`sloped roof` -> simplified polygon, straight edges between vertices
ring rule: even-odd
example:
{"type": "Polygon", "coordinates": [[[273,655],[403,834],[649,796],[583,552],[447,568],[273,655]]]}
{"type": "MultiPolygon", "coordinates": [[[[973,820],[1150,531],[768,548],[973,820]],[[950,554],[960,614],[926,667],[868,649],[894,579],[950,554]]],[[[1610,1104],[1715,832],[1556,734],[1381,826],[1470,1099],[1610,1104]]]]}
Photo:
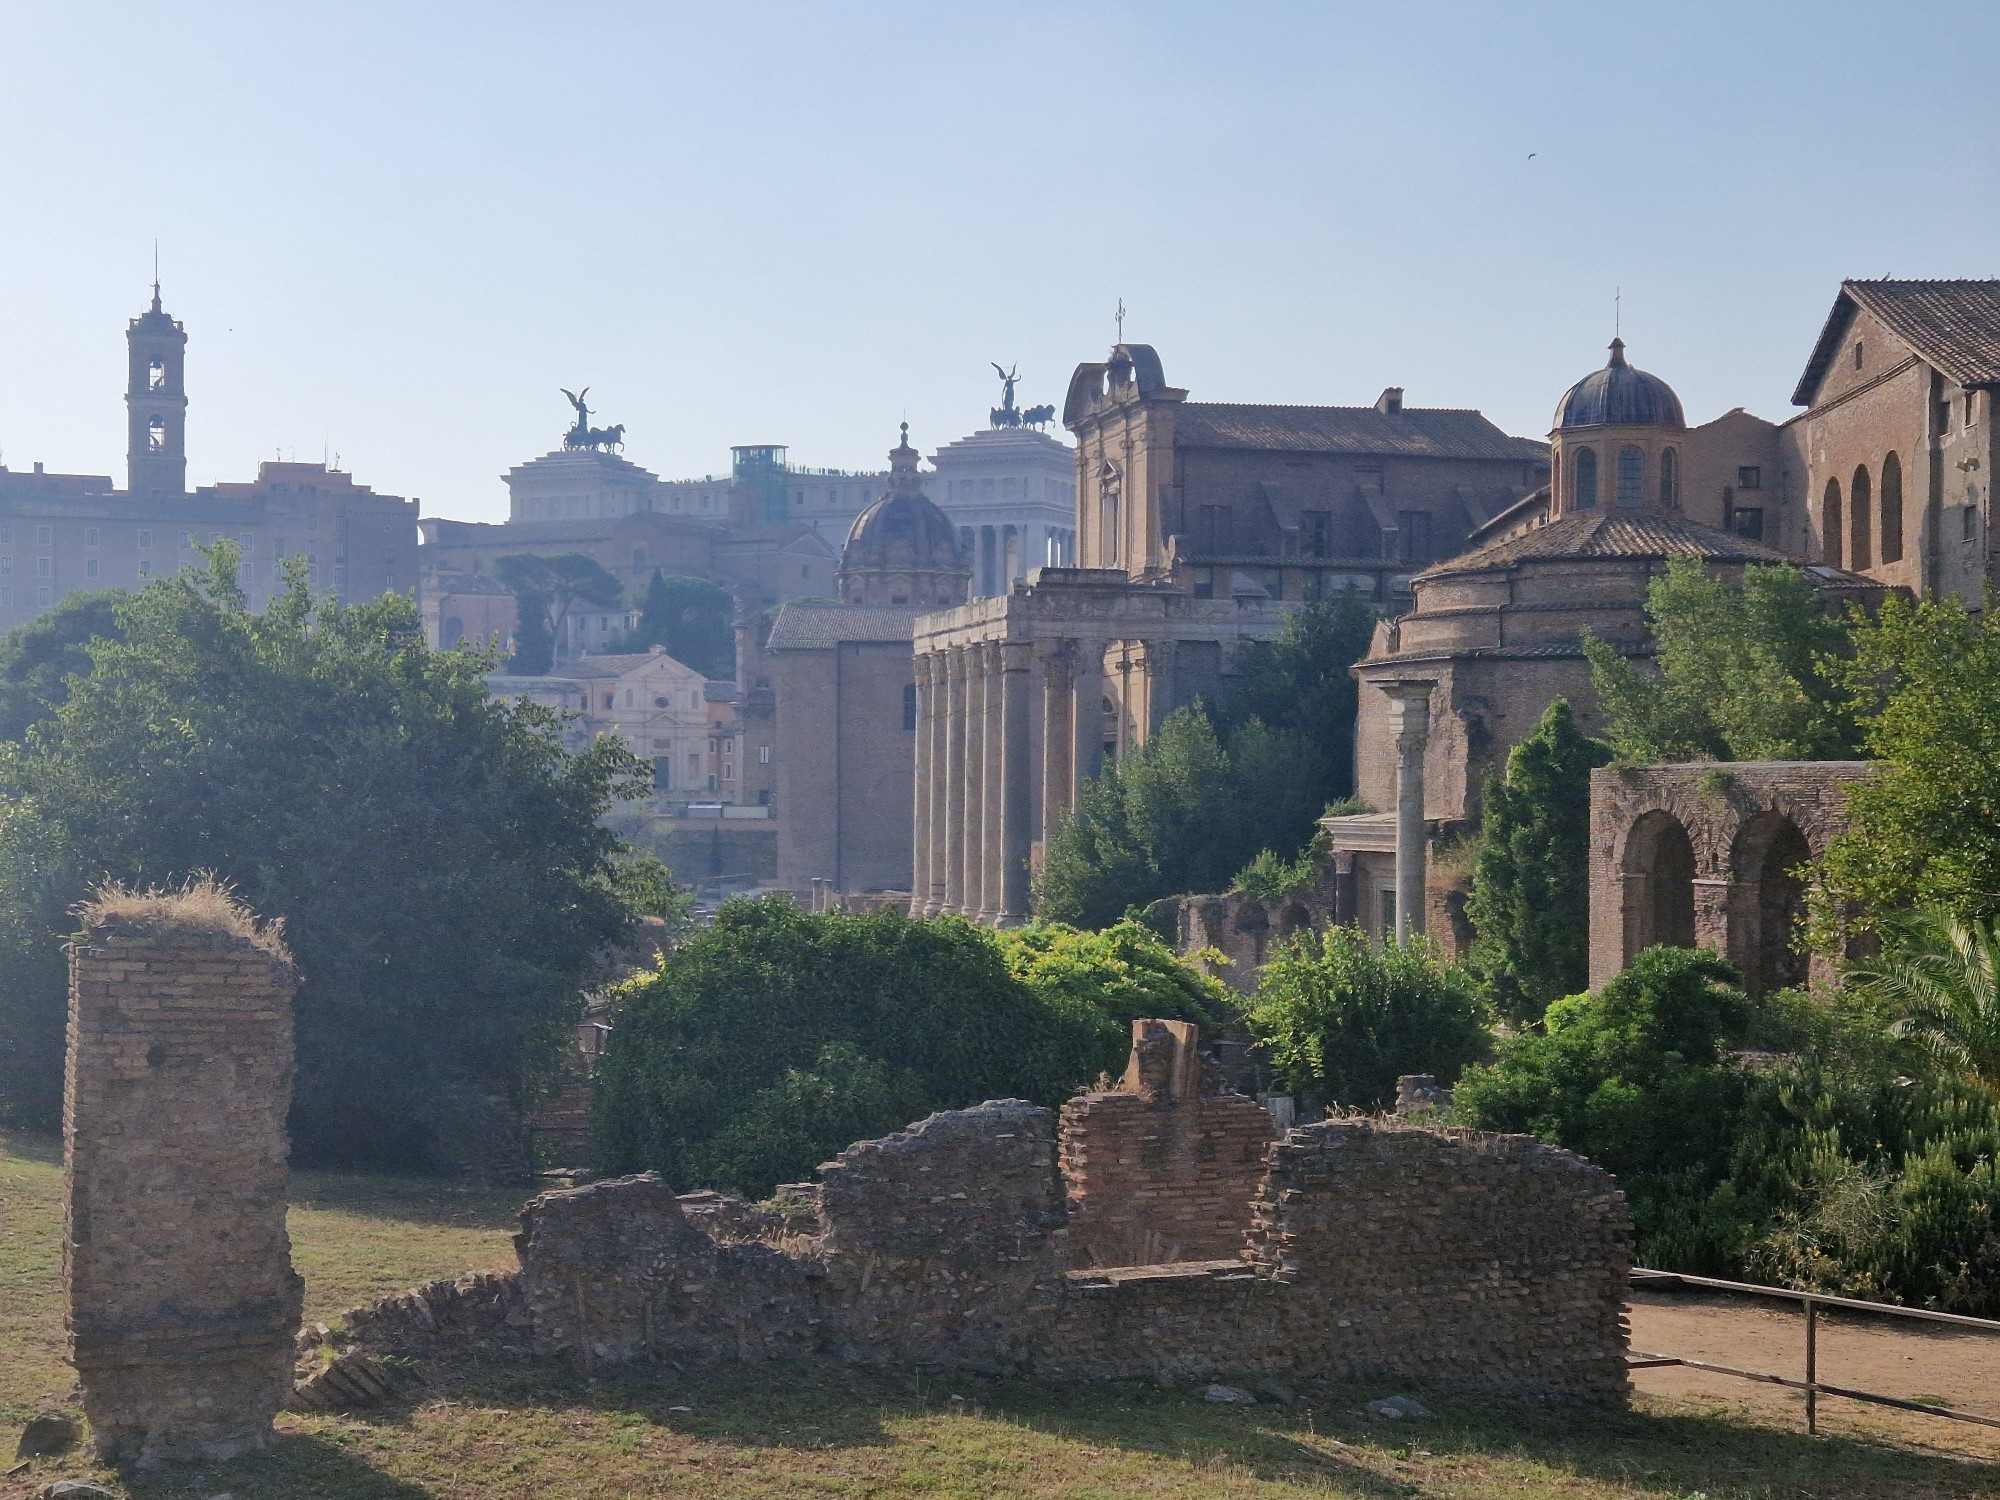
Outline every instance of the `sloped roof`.
{"type": "Polygon", "coordinates": [[[1372,407],[1330,407],[1188,402],[1177,407],[1174,442],[1180,447],[1265,449],[1379,456],[1547,461],[1547,444],[1506,434],[1476,410],[1406,408],[1388,413],[1372,407]]]}
{"type": "Polygon", "coordinates": [[[784,605],[774,622],[767,641],[767,650],[823,649],[850,642],[911,642],[915,617],[926,611],[910,606],[879,606],[790,602],[784,605]]]}
{"type": "MultiPolygon", "coordinates": [[[[1656,513],[1597,510],[1569,515],[1435,565],[1416,576],[1422,578],[1511,566],[1527,561],[1618,557],[1663,559],[1681,555],[1748,564],[1796,564],[1798,560],[1766,543],[1676,517],[1656,513]]],[[[1871,586],[1867,580],[1832,569],[1813,569],[1828,575],[1830,581],[1849,576],[1859,585],[1871,586]]]]}
{"type": "Polygon", "coordinates": [[[1858,308],[1866,308],[1944,375],[1963,386],[2000,385],[2000,280],[1844,280],[1792,398],[1794,405],[1810,406],[1858,308]]]}
{"type": "Polygon", "coordinates": [[[663,664],[670,665],[693,677],[701,677],[694,669],[663,653],[650,651],[641,653],[583,654],[566,664],[567,676],[597,680],[620,677],[640,667],[663,664]]]}

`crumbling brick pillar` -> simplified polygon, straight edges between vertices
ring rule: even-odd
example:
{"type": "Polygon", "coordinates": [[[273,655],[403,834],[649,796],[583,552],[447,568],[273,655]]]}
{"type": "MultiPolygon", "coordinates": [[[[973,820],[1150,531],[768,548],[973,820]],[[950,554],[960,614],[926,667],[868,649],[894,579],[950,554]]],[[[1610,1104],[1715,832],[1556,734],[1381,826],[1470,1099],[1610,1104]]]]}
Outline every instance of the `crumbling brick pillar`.
{"type": "Polygon", "coordinates": [[[223,1458],[267,1443],[275,1415],[292,1390],[293,1342],[300,1319],[303,1283],[291,1266],[287,1233],[287,1116],[292,1080],[292,963],[274,927],[261,928],[218,887],[202,883],[182,893],[137,895],[109,890],[87,909],[85,931],[73,942],[65,1108],[66,1216],[64,1283],[70,1357],[78,1372],[97,1456],[107,1461],[149,1464],[223,1458]]]}
{"type": "Polygon", "coordinates": [[[1059,1158],[1069,1201],[1071,1259],[1079,1265],[1120,1266],[1234,1258],[1242,1255],[1255,1199],[1264,1178],[1268,1146],[1279,1134],[1270,1114],[1253,1100],[1227,1091],[1218,1078],[1205,1075],[1198,1050],[1198,1027],[1186,1022],[1142,1018],[1133,1022],[1133,1043],[1126,1073],[1116,1088],[1079,1095],[1062,1106],[1059,1158]]]}

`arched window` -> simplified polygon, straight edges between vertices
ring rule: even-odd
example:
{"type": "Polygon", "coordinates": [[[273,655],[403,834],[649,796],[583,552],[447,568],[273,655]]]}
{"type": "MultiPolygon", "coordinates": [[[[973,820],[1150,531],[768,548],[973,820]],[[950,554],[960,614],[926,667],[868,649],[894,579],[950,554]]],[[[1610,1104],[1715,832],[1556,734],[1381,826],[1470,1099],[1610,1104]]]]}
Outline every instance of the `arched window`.
{"type": "Polygon", "coordinates": [[[166,446],[166,423],[163,416],[155,414],[148,418],[146,448],[150,452],[163,452],[166,446]]]}
{"type": "Polygon", "coordinates": [[[1597,456],[1593,448],[1583,447],[1576,452],[1572,461],[1572,509],[1593,509],[1597,503],[1597,456]]]}
{"type": "Polygon", "coordinates": [[[1873,567],[1872,489],[1869,474],[1864,466],[1858,466],[1854,472],[1851,485],[1849,511],[1850,516],[1849,543],[1852,570],[1859,572],[1873,567]]]}
{"type": "Polygon", "coordinates": [[[1843,567],[1843,552],[1842,496],[1837,479],[1829,479],[1824,491],[1821,520],[1821,528],[1823,563],[1835,567],[1843,567]]]}
{"type": "Polygon", "coordinates": [[[1643,481],[1644,455],[1642,449],[1628,444],[1620,450],[1617,460],[1616,504],[1621,507],[1639,506],[1643,500],[1643,481]]]}
{"type": "Polygon", "coordinates": [[[1898,456],[1892,451],[1885,456],[1882,466],[1880,504],[1880,554],[1883,564],[1900,561],[1903,556],[1902,478],[1898,456]]]}
{"type": "Polygon", "coordinates": [[[1663,508],[1673,508],[1677,502],[1677,452],[1672,448],[1662,450],[1660,461],[1659,502],[1663,508]]]}

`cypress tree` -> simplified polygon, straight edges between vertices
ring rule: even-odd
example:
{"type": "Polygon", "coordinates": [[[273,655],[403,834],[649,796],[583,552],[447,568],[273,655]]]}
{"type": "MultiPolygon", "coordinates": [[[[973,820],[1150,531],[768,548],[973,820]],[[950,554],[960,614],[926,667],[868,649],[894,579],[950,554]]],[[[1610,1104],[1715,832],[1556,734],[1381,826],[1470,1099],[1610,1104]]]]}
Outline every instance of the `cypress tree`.
{"type": "Polygon", "coordinates": [[[1467,914],[1476,934],[1468,962],[1486,985],[1495,1010],[1518,1022],[1538,1020],[1551,1001],[1586,988],[1588,963],[1588,903],[1587,870],[1589,773],[1611,759],[1609,748],[1581,733],[1566,699],[1553,701],[1532,733],[1510,751],[1505,779],[1490,776],[1486,784],[1481,832],[1467,914]]]}

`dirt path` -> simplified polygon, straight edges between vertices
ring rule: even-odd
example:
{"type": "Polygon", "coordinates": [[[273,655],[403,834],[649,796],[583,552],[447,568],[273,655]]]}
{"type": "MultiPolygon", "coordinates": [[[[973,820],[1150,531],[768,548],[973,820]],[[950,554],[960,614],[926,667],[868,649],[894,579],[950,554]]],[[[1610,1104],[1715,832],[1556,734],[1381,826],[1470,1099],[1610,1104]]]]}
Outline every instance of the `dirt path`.
{"type": "MultiPolygon", "coordinates": [[[[2000,1335],[1864,1314],[1821,1313],[1818,1338],[1819,1380],[1906,1399],[1936,1402],[2000,1420],[2000,1335]]],[[[1636,1292],[1628,1304],[1633,1350],[1698,1359],[1748,1370],[1804,1378],[1804,1315],[1761,1299],[1717,1294],[1636,1292]]],[[[1744,1414],[1766,1423],[1804,1428],[1804,1397],[1802,1392],[1676,1367],[1635,1370],[1633,1387],[1643,1394],[1689,1400],[1705,1408],[1744,1414]]],[[[1933,1450],[2000,1458],[2000,1431],[1823,1396],[1820,1403],[1821,1430],[1888,1439],[1933,1450]]]]}

